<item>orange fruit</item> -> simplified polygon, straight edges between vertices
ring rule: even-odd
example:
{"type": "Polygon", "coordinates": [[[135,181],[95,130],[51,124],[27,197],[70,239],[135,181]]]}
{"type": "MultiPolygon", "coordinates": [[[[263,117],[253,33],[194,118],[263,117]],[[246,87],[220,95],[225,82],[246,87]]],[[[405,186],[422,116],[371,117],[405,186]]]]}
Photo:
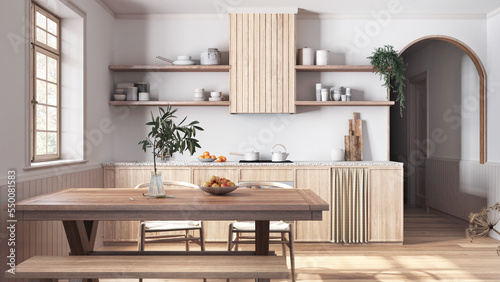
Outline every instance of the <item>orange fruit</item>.
{"type": "Polygon", "coordinates": [[[205,158],[203,157],[205,156],[201,155],[197,158],[205,158]]]}
{"type": "Polygon", "coordinates": [[[214,158],[215,160],[216,156],[215,155],[211,155],[210,158],[214,158]]]}
{"type": "Polygon", "coordinates": [[[219,156],[216,160],[218,161],[216,162],[223,162],[223,159],[220,157],[219,156]]]}
{"type": "Polygon", "coordinates": [[[220,157],[222,160],[222,162],[226,162],[226,157],[224,156],[220,156],[220,157]]]}
{"type": "Polygon", "coordinates": [[[203,156],[210,156],[210,153],[207,151],[206,150],[203,154],[203,156]]]}

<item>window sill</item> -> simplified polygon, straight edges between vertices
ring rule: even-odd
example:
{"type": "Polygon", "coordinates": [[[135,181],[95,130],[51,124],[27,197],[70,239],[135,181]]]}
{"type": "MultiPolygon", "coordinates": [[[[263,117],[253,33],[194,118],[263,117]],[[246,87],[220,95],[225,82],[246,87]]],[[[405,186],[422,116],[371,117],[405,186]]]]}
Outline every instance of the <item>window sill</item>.
{"type": "Polygon", "coordinates": [[[83,164],[88,162],[88,160],[58,160],[56,161],[49,161],[43,162],[31,163],[31,165],[24,168],[25,171],[47,168],[58,167],[72,165],[83,164]]]}

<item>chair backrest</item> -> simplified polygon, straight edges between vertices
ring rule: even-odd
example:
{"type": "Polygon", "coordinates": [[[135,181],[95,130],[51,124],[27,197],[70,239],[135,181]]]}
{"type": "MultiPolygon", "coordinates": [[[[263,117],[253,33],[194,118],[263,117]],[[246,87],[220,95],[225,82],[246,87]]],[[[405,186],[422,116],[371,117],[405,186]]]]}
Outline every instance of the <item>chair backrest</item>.
{"type": "Polygon", "coordinates": [[[293,187],[287,184],[279,182],[272,182],[260,181],[257,181],[253,182],[243,182],[238,184],[240,188],[241,187],[258,188],[282,188],[289,189],[293,188],[293,187]]]}
{"type": "MultiPolygon", "coordinates": [[[[179,186],[193,188],[199,188],[198,186],[191,183],[178,181],[163,181],[163,185],[166,186],[179,186]]],[[[149,187],[150,183],[148,182],[144,182],[146,183],[142,183],[134,187],[134,189],[140,188],[149,187]]]]}

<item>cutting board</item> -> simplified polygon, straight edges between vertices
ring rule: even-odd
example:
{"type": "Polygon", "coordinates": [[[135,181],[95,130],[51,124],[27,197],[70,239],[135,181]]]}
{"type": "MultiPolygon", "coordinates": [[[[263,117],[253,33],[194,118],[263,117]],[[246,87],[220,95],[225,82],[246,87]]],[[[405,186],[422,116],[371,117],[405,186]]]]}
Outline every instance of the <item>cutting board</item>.
{"type": "Polygon", "coordinates": [[[362,136],[362,121],[359,113],[353,113],[353,119],[349,119],[349,135],[346,135],[344,139],[345,145],[345,161],[363,161],[362,136]]]}

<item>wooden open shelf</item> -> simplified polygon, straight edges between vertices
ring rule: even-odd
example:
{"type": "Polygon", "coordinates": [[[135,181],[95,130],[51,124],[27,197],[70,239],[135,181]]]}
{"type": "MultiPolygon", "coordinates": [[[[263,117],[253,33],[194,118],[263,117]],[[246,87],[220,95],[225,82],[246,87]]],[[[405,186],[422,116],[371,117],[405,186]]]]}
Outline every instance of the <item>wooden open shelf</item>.
{"type": "Polygon", "coordinates": [[[229,72],[231,66],[227,65],[109,65],[109,70],[117,72],[229,72]]]}
{"type": "Polygon", "coordinates": [[[375,68],[371,65],[296,65],[295,67],[296,71],[305,72],[373,72],[375,68]]]}
{"type": "Polygon", "coordinates": [[[227,106],[231,105],[229,101],[109,101],[109,105],[116,106],[165,106],[169,105],[174,106],[227,106]]]}
{"type": "Polygon", "coordinates": [[[297,106],[391,106],[395,104],[395,102],[393,101],[296,101],[295,104],[297,106]]]}

